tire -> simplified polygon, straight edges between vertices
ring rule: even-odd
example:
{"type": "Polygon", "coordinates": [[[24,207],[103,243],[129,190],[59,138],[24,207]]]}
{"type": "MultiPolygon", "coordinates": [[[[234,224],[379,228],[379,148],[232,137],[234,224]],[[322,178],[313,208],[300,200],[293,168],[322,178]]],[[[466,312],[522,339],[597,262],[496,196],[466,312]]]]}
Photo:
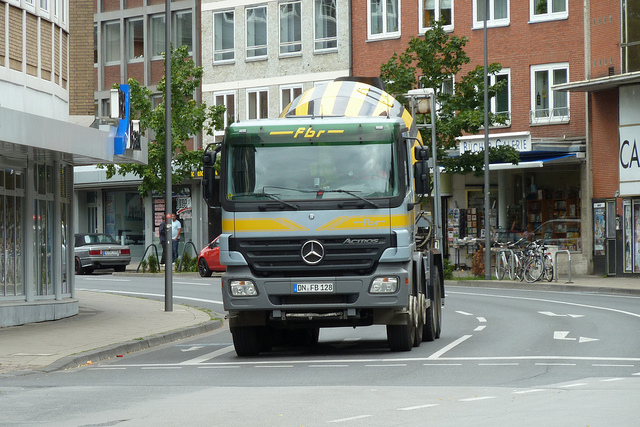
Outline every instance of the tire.
{"type": "Polygon", "coordinates": [[[415,296],[411,294],[409,303],[410,311],[408,321],[406,325],[386,325],[387,335],[387,339],[390,349],[395,352],[406,351],[410,351],[413,347],[416,334],[415,327],[416,329],[416,322],[415,317],[417,314],[415,311],[415,296]]]}
{"type": "Polygon", "coordinates": [[[507,262],[506,257],[504,254],[504,252],[500,252],[496,258],[496,265],[495,269],[496,271],[496,276],[498,280],[503,280],[505,276],[508,267],[507,266],[507,262]]]}
{"type": "Polygon", "coordinates": [[[80,261],[78,257],[75,257],[75,274],[78,275],[84,274],[85,272],[84,268],[81,267],[81,265],[80,261]]]}
{"type": "Polygon", "coordinates": [[[198,271],[201,277],[209,277],[212,275],[212,271],[209,268],[205,259],[204,258],[200,258],[198,262],[198,271]]]}
{"type": "Polygon", "coordinates": [[[527,282],[532,283],[540,280],[544,272],[544,265],[540,257],[535,257],[530,260],[525,267],[525,271],[524,275],[527,282]]]}
{"type": "Polygon", "coordinates": [[[554,278],[554,266],[551,258],[549,255],[545,255],[544,261],[545,267],[544,272],[544,276],[543,276],[548,282],[552,282],[554,278]]]}
{"type": "Polygon", "coordinates": [[[263,340],[259,332],[260,327],[254,326],[239,326],[231,329],[234,347],[237,355],[241,357],[249,357],[258,355],[263,346],[263,340]]]}
{"type": "Polygon", "coordinates": [[[440,276],[438,268],[434,266],[435,270],[433,276],[433,298],[427,312],[426,321],[424,326],[423,341],[433,341],[440,337],[441,329],[441,320],[442,314],[440,276]]]}

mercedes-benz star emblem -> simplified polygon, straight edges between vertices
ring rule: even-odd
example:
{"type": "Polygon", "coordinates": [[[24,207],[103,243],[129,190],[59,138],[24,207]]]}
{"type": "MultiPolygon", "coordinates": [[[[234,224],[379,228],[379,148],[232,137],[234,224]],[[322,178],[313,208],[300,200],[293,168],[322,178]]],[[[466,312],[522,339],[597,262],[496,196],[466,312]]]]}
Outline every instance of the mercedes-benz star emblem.
{"type": "Polygon", "coordinates": [[[301,249],[301,254],[302,258],[307,264],[312,265],[318,264],[322,260],[324,256],[324,249],[323,245],[319,242],[315,240],[311,240],[304,243],[301,249]]]}

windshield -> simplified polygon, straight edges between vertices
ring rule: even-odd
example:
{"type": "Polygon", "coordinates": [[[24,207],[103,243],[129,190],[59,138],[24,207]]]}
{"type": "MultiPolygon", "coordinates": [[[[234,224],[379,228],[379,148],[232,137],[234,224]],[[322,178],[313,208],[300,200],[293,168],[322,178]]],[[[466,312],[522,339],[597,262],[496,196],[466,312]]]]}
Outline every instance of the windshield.
{"type": "Polygon", "coordinates": [[[233,145],[229,147],[226,199],[238,201],[274,199],[281,200],[302,200],[336,198],[371,198],[392,197],[398,195],[398,170],[392,144],[388,142],[380,143],[359,143],[352,145],[343,143],[322,145],[315,143],[276,145],[233,145]]]}

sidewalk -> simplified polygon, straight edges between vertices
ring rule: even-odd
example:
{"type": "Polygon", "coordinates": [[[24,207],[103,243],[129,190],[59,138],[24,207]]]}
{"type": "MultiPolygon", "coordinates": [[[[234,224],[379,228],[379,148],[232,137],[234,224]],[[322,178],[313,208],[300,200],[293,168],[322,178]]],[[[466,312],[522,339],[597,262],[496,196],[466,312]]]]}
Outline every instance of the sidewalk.
{"type": "Polygon", "coordinates": [[[79,315],[59,320],[4,328],[0,328],[0,375],[16,375],[33,370],[40,370],[48,372],[93,363],[103,359],[121,356],[126,357],[127,353],[167,343],[213,330],[222,326],[221,319],[213,319],[205,312],[192,307],[174,304],[172,313],[164,311],[164,302],[97,292],[77,291],[76,296],[79,301],[79,315]]]}

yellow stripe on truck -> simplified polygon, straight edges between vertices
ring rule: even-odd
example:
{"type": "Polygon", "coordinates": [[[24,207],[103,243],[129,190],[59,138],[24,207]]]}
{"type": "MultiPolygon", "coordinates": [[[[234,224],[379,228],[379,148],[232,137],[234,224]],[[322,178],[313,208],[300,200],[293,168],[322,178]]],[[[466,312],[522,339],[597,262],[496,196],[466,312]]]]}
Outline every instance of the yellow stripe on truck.
{"type": "Polygon", "coordinates": [[[356,216],[352,217],[344,216],[339,217],[331,221],[316,229],[315,231],[320,231],[366,229],[395,228],[405,227],[412,223],[411,215],[393,215],[389,217],[388,215],[369,215],[367,216],[356,216]]]}
{"type": "Polygon", "coordinates": [[[231,219],[223,220],[222,224],[223,232],[227,233],[232,232],[257,232],[278,231],[282,232],[289,231],[309,231],[309,229],[294,222],[286,218],[245,218],[243,219],[235,219],[235,221],[231,219]]]}

